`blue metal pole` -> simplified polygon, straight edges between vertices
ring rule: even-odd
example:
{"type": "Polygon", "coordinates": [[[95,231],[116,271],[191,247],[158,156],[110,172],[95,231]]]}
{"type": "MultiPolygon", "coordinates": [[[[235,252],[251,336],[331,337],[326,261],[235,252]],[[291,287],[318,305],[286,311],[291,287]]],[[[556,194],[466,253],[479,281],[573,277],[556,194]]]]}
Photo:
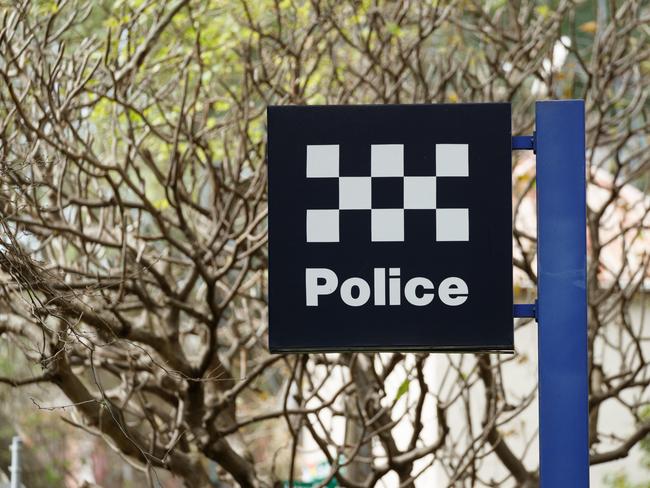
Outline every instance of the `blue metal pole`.
{"type": "Polygon", "coordinates": [[[541,101],[536,104],[537,201],[538,217],[538,301],[537,305],[539,368],[540,478],[542,488],[585,488],[589,486],[587,317],[586,260],[586,207],[584,102],[580,100],[565,101],[541,101]]]}

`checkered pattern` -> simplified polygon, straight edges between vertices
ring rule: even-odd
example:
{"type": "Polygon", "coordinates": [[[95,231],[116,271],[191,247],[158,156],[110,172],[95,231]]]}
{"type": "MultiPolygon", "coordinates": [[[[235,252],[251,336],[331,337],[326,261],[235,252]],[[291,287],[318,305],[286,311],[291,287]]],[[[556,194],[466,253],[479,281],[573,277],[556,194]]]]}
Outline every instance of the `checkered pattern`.
{"type": "Polygon", "coordinates": [[[339,189],[339,204],[337,209],[308,209],[306,215],[307,223],[306,242],[340,242],[339,219],[340,213],[349,210],[369,210],[371,221],[371,242],[397,242],[404,241],[404,214],[410,210],[435,210],[435,228],[436,241],[469,241],[469,210],[465,208],[438,208],[436,204],[436,190],[439,180],[443,181],[448,177],[468,177],[469,171],[468,144],[436,144],[436,176],[404,176],[404,146],[400,144],[371,145],[371,176],[340,176],[339,167],[339,145],[307,145],[307,178],[337,178],[339,189]],[[399,208],[372,208],[372,183],[374,178],[403,178],[403,205],[399,208]]]}

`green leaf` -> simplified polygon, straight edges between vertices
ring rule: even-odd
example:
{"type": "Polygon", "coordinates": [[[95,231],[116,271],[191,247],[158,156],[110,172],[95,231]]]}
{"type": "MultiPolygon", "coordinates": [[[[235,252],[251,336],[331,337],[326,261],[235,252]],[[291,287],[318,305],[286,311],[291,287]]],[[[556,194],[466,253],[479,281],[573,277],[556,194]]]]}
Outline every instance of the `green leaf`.
{"type": "Polygon", "coordinates": [[[399,400],[408,390],[409,388],[410,381],[409,379],[405,379],[400,385],[397,392],[396,396],[395,401],[399,400]]]}
{"type": "Polygon", "coordinates": [[[402,32],[401,29],[398,24],[397,24],[393,22],[388,22],[386,26],[387,29],[390,34],[396,37],[400,37],[402,32]]]}

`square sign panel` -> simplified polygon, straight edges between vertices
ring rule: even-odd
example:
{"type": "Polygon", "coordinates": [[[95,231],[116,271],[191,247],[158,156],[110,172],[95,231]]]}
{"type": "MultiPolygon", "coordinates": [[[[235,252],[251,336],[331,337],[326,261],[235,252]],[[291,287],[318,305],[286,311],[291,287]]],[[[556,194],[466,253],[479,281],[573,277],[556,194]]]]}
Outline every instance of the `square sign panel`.
{"type": "Polygon", "coordinates": [[[511,117],[509,104],[328,106],[285,106],[268,108],[270,347],[272,352],[367,350],[509,351],[513,349],[513,319],[511,199],[511,117]]]}

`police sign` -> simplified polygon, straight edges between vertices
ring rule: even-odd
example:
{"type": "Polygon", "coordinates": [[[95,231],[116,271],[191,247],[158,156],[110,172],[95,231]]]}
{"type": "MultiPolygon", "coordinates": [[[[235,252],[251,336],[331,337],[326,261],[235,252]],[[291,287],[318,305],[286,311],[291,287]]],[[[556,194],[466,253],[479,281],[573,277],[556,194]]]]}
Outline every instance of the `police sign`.
{"type": "Polygon", "coordinates": [[[322,106],[285,106],[268,108],[269,227],[269,342],[271,351],[414,350],[489,351],[513,349],[512,232],[510,104],[454,105],[322,106]]]}

